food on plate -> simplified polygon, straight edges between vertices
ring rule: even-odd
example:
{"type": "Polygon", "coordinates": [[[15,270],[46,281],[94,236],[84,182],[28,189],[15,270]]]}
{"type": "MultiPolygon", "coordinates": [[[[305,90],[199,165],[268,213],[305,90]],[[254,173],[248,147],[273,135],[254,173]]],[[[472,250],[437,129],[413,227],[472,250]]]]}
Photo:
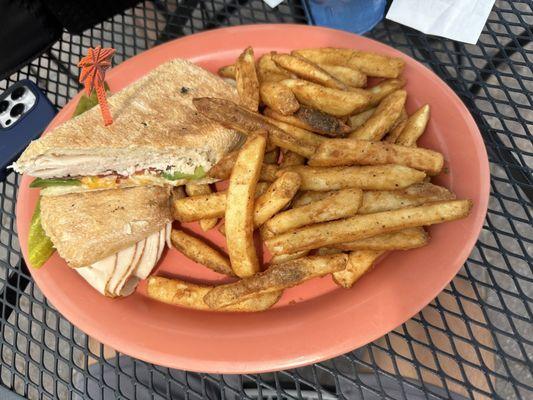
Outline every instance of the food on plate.
{"type": "Polygon", "coordinates": [[[429,237],[424,229],[420,227],[415,228],[408,228],[393,232],[381,234],[364,239],[361,239],[349,242],[334,244],[330,246],[336,249],[353,251],[356,250],[376,250],[380,251],[389,250],[405,250],[420,247],[425,245],[429,242],[429,237]]]}
{"type": "Polygon", "coordinates": [[[260,84],[260,93],[262,102],[283,115],[290,115],[297,111],[300,105],[291,90],[281,83],[277,82],[267,81],[260,84]]]}
{"type": "Polygon", "coordinates": [[[297,140],[315,149],[324,141],[327,139],[322,136],[298,127],[292,125],[284,122],[266,117],[267,121],[276,126],[297,140]]]}
{"type": "Polygon", "coordinates": [[[452,200],[425,204],[420,206],[404,208],[396,210],[364,215],[359,215],[341,220],[311,225],[270,238],[265,241],[268,248],[273,254],[282,254],[325,247],[335,244],[371,237],[376,235],[406,228],[430,225],[463,218],[469,214],[472,204],[469,200],[452,200]]]}
{"type": "Polygon", "coordinates": [[[354,283],[373,267],[377,259],[383,255],[384,251],[364,250],[350,252],[348,256],[348,261],[345,269],[333,273],[333,280],[340,286],[346,288],[352,287],[354,283]]]}
{"type": "MultiPolygon", "coordinates": [[[[193,196],[210,194],[212,191],[208,184],[197,184],[189,183],[185,185],[185,190],[188,196],[193,196]]],[[[207,231],[213,228],[217,225],[218,219],[216,218],[206,218],[199,221],[200,226],[203,231],[207,231]]]]}
{"type": "Polygon", "coordinates": [[[52,241],[50,239],[46,234],[42,226],[40,206],[40,200],[39,200],[33,214],[29,231],[28,246],[29,265],[35,268],[40,268],[52,255],[55,251],[52,241]]]}
{"type": "Polygon", "coordinates": [[[339,65],[321,64],[316,64],[321,68],[340,81],[344,84],[349,87],[353,87],[358,88],[365,87],[367,83],[367,76],[359,70],[354,68],[351,68],[339,65]]]}
{"type": "Polygon", "coordinates": [[[270,52],[260,57],[257,63],[257,70],[259,79],[261,83],[266,82],[277,82],[282,80],[291,78],[292,76],[290,72],[280,67],[272,60],[272,56],[276,53],[274,52],[270,52]]]}
{"type": "Polygon", "coordinates": [[[405,79],[401,78],[396,79],[387,79],[372,87],[368,91],[370,95],[370,100],[367,108],[375,107],[386,97],[395,91],[400,89],[404,87],[406,83],[405,79]]]}
{"type": "Polygon", "coordinates": [[[301,165],[305,164],[305,157],[302,156],[289,150],[285,150],[282,154],[282,160],[280,166],[282,168],[284,168],[292,166],[301,165]]]}
{"type": "MultiPolygon", "coordinates": [[[[209,171],[208,176],[215,179],[220,180],[224,180],[229,179],[236,160],[238,155],[239,151],[234,151],[229,153],[218,163],[209,171]]],[[[271,182],[276,179],[276,174],[278,171],[278,166],[272,164],[266,163],[262,165],[259,179],[262,181],[271,182]]]]}
{"type": "MultiPolygon", "coordinates": [[[[170,304],[198,310],[213,310],[203,300],[207,293],[214,288],[212,286],[200,285],[173,278],[174,279],[156,276],[152,276],[148,278],[147,293],[149,297],[155,300],[170,304]]],[[[283,291],[273,291],[275,292],[263,293],[255,296],[251,296],[244,300],[216,310],[216,311],[237,312],[253,312],[266,310],[275,304],[281,297],[283,291]]]]}
{"type": "Polygon", "coordinates": [[[220,76],[224,78],[235,79],[236,75],[236,72],[235,65],[227,65],[229,66],[224,66],[220,68],[219,67],[218,73],[220,76]]]}
{"type": "Polygon", "coordinates": [[[400,115],[384,139],[386,142],[395,143],[397,139],[400,135],[405,127],[407,123],[408,114],[407,113],[405,107],[401,111],[400,115]]]}
{"type": "Polygon", "coordinates": [[[253,240],[254,216],[254,195],[257,182],[258,182],[266,145],[266,139],[264,135],[257,134],[250,138],[240,150],[231,175],[227,192],[227,201],[225,215],[225,230],[228,246],[228,251],[233,271],[238,277],[246,277],[254,275],[259,269],[259,264],[253,240]]]}
{"type": "Polygon", "coordinates": [[[266,152],[264,158],[264,163],[267,164],[272,164],[277,165],[278,163],[279,158],[280,154],[280,148],[278,147],[273,148],[275,149],[266,152]]]}
{"type": "Polygon", "coordinates": [[[231,267],[230,262],[227,256],[221,253],[205,242],[179,229],[172,229],[170,238],[173,247],[195,262],[205,266],[216,272],[230,276],[235,276],[231,267]]]}
{"type": "Polygon", "coordinates": [[[426,127],[429,121],[430,113],[430,105],[425,105],[419,109],[412,115],[407,118],[405,125],[401,133],[396,140],[395,143],[400,145],[407,146],[416,146],[416,142],[420,136],[424,133],[426,127]]]}
{"type": "Polygon", "coordinates": [[[380,141],[378,142],[372,142],[364,140],[350,139],[329,139],[318,146],[317,150],[313,156],[309,159],[309,166],[324,166],[375,165],[382,165],[391,164],[402,165],[426,172],[429,175],[435,175],[439,173],[443,167],[444,161],[442,154],[428,149],[413,147],[408,147],[380,141]]]}
{"type": "Polygon", "coordinates": [[[306,250],[298,252],[289,254],[287,254],[273,255],[271,259],[270,258],[270,263],[271,265],[276,264],[278,264],[293,260],[304,257],[308,255],[310,251],[306,250]]]}
{"type": "Polygon", "coordinates": [[[115,189],[51,196],[42,196],[41,201],[41,211],[42,227],[61,257],[99,292],[109,297],[124,296],[133,292],[139,280],[147,277],[160,258],[170,234],[169,187],[142,186],[122,189],[115,189]]]}
{"type": "Polygon", "coordinates": [[[259,83],[256,71],[254,53],[252,48],[248,47],[240,55],[235,65],[235,75],[237,91],[239,95],[241,104],[252,111],[257,111],[259,106],[259,83]]]}
{"type": "Polygon", "coordinates": [[[326,275],[344,269],[347,262],[348,256],[344,254],[336,254],[338,255],[305,257],[279,264],[272,265],[265,271],[232,283],[217,286],[207,293],[203,300],[212,308],[217,309],[225,307],[259,294],[274,292],[295,286],[310,279],[326,275]]]}

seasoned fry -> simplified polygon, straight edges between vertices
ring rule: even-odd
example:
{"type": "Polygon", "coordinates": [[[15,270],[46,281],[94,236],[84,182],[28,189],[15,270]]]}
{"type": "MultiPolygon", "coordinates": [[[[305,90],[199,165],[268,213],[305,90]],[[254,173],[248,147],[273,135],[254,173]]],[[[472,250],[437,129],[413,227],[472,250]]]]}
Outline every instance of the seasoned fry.
{"type": "Polygon", "coordinates": [[[410,186],[402,190],[380,191],[365,191],[363,194],[363,202],[357,214],[368,214],[398,209],[405,207],[412,207],[431,202],[449,200],[454,200],[455,196],[452,192],[445,188],[426,182],[422,182],[410,186]]]}
{"type": "Polygon", "coordinates": [[[350,188],[359,188],[365,190],[391,190],[404,188],[418,182],[422,181],[426,175],[424,172],[400,165],[383,165],[379,166],[339,167],[320,167],[298,166],[291,167],[280,171],[290,170],[298,173],[302,179],[300,190],[305,190],[326,191],[350,188]]]}
{"type": "Polygon", "coordinates": [[[404,107],[407,96],[407,92],[404,90],[397,90],[383,99],[369,119],[361,126],[352,132],[349,137],[361,140],[380,141],[392,127],[398,119],[404,107]]]}
{"type": "Polygon", "coordinates": [[[279,166],[282,168],[299,165],[301,165],[305,164],[305,157],[302,156],[298,154],[288,150],[287,150],[283,152],[281,165],[279,166]]]}
{"type": "Polygon", "coordinates": [[[255,135],[246,142],[240,151],[232,172],[229,183],[225,216],[226,235],[228,246],[228,251],[232,268],[236,275],[240,277],[250,276],[259,271],[259,265],[253,240],[254,210],[254,195],[257,182],[258,182],[266,144],[266,138],[262,135],[255,135]]]}
{"type": "Polygon", "coordinates": [[[407,120],[408,116],[404,106],[400,115],[394,124],[384,140],[390,143],[396,143],[397,138],[398,138],[404,129],[407,123],[407,120]]]}
{"type": "Polygon", "coordinates": [[[193,103],[198,110],[209,118],[230,129],[234,129],[247,135],[251,132],[263,130],[268,133],[269,141],[278,146],[295,152],[305,157],[309,157],[315,152],[315,147],[289,134],[267,121],[262,115],[248,110],[226,99],[208,98],[194,98],[193,103]]]}
{"type": "Polygon", "coordinates": [[[351,68],[343,66],[336,65],[322,64],[318,64],[320,68],[321,68],[340,81],[346,85],[352,87],[358,88],[362,88],[366,86],[367,82],[367,76],[359,70],[355,68],[351,68]]]}
{"type": "Polygon", "coordinates": [[[259,106],[259,83],[256,71],[254,53],[252,47],[247,47],[239,57],[235,65],[235,76],[237,89],[240,99],[241,104],[252,111],[257,111],[259,106]]]}
{"type": "Polygon", "coordinates": [[[407,119],[405,126],[398,138],[397,137],[396,144],[405,146],[416,147],[416,142],[418,139],[424,132],[429,120],[430,114],[430,105],[425,105],[419,109],[412,115],[407,119]]]}
{"type": "Polygon", "coordinates": [[[365,74],[369,76],[385,78],[397,78],[403,70],[405,63],[402,59],[395,57],[391,57],[369,52],[358,51],[350,49],[336,48],[317,48],[313,49],[304,49],[292,51],[292,54],[297,54],[314,62],[319,64],[323,63],[326,64],[339,65],[356,68],[365,74]]]}
{"type": "Polygon", "coordinates": [[[172,192],[171,197],[172,201],[186,197],[186,194],[184,189],[183,186],[177,186],[172,189],[172,192]]]}
{"type": "Polygon", "coordinates": [[[235,65],[228,65],[220,68],[219,67],[218,73],[221,77],[226,78],[235,79],[236,75],[236,70],[235,65]]]}
{"type": "Polygon", "coordinates": [[[371,97],[370,93],[366,90],[354,88],[349,91],[343,91],[326,87],[307,81],[295,79],[288,79],[281,82],[291,89],[300,103],[307,105],[334,116],[340,117],[349,115],[365,109],[369,104],[371,97]]]}
{"type": "Polygon", "coordinates": [[[279,159],[280,151],[279,147],[276,146],[273,150],[266,152],[264,158],[264,163],[267,164],[277,164],[279,159]]]}
{"type": "Polygon", "coordinates": [[[325,255],[338,254],[342,253],[342,250],[331,248],[323,247],[318,249],[317,249],[315,253],[317,255],[325,255]]]}
{"type": "Polygon", "coordinates": [[[254,295],[278,291],[287,288],[295,286],[303,282],[313,278],[323,276],[344,269],[347,262],[348,256],[344,254],[336,254],[338,255],[305,257],[279,264],[273,265],[265,271],[233,283],[218,286],[212,289],[204,298],[209,307],[216,309],[227,306],[246,299],[254,295]]]}
{"type": "MultiPolygon", "coordinates": [[[[205,195],[212,193],[210,186],[207,184],[198,184],[188,183],[185,187],[186,192],[188,196],[192,196],[205,195]]],[[[206,219],[202,219],[198,222],[200,226],[203,231],[207,231],[215,227],[218,222],[218,218],[208,218],[206,219]]]]}
{"type": "Polygon", "coordinates": [[[417,227],[415,228],[407,228],[399,231],[377,235],[369,238],[357,240],[350,242],[335,244],[330,247],[336,248],[336,249],[353,251],[358,250],[372,250],[376,251],[397,250],[404,250],[421,247],[428,243],[429,238],[425,230],[421,227],[417,227]]]}
{"type": "Polygon", "coordinates": [[[314,109],[302,105],[294,115],[284,115],[275,111],[275,110],[268,108],[264,109],[264,115],[273,119],[279,121],[313,132],[332,137],[343,137],[350,132],[350,128],[343,122],[340,119],[314,109]]]}
{"type": "Polygon", "coordinates": [[[323,199],[304,206],[285,211],[276,215],[271,219],[265,223],[264,228],[272,235],[276,235],[307,225],[349,217],[356,214],[362,202],[362,191],[359,189],[346,189],[338,191],[323,199]]]}
{"type": "Polygon", "coordinates": [[[360,127],[372,116],[376,109],[377,108],[370,108],[370,109],[354,115],[350,117],[349,122],[349,126],[354,130],[360,127]]]}
{"type": "Polygon", "coordinates": [[[302,191],[298,193],[292,203],[292,208],[296,208],[310,204],[314,202],[322,200],[338,192],[335,190],[330,191],[302,191]]]}
{"type": "Polygon", "coordinates": [[[276,255],[271,258],[270,263],[271,265],[284,263],[288,261],[295,260],[304,257],[308,255],[309,251],[305,250],[304,251],[288,254],[276,255]]]}
{"type": "Polygon", "coordinates": [[[258,227],[262,225],[274,215],[286,206],[292,199],[298,190],[301,180],[299,175],[294,172],[284,172],[272,184],[265,193],[256,200],[254,212],[254,227],[258,227]]]}
{"type": "Polygon", "coordinates": [[[398,79],[388,79],[383,81],[378,84],[367,90],[370,95],[370,100],[367,107],[368,108],[377,106],[383,99],[395,91],[400,89],[405,86],[406,81],[403,77],[398,79]]]}
{"type": "Polygon", "coordinates": [[[469,200],[452,200],[432,203],[416,207],[405,208],[366,215],[359,215],[345,219],[308,226],[270,238],[265,241],[268,248],[273,254],[281,254],[292,253],[303,250],[309,250],[344,242],[348,242],[402,229],[440,223],[466,217],[470,211],[473,203],[469,200]]]}
{"type": "Polygon", "coordinates": [[[372,268],[375,262],[384,252],[380,251],[364,250],[350,252],[348,258],[348,262],[344,270],[333,273],[333,279],[340,287],[349,288],[368,271],[372,268]]]}
{"type": "Polygon", "coordinates": [[[272,60],[272,56],[276,52],[270,52],[260,57],[257,64],[257,71],[259,80],[261,83],[266,82],[278,82],[292,77],[291,73],[281,68],[272,60]]]}
{"type": "Polygon", "coordinates": [[[260,93],[262,102],[283,115],[290,115],[296,112],[300,106],[298,101],[290,89],[286,86],[279,82],[263,82],[260,86],[260,93]]]}
{"type": "MultiPolygon", "coordinates": [[[[238,150],[229,153],[225,156],[216,164],[210,169],[206,176],[213,178],[223,180],[229,179],[237,158],[239,152],[238,150]]],[[[268,164],[263,164],[261,168],[260,176],[260,180],[270,182],[274,181],[276,178],[276,172],[278,171],[278,167],[276,165],[268,164]]]]}
{"type": "Polygon", "coordinates": [[[173,229],[171,233],[171,241],[173,246],[187,257],[195,262],[203,265],[216,272],[230,276],[235,276],[231,267],[229,259],[218,251],[213,248],[203,241],[180,230],[173,229]]]}
{"type": "Polygon", "coordinates": [[[403,165],[426,172],[430,175],[435,175],[439,173],[443,167],[444,161],[442,154],[428,149],[408,147],[393,144],[385,142],[370,142],[365,140],[345,139],[330,139],[320,145],[315,153],[309,160],[308,164],[311,166],[331,166],[354,165],[375,165],[394,164],[403,165]]]}
{"type": "MultiPolygon", "coordinates": [[[[169,304],[199,310],[214,311],[206,305],[203,299],[208,292],[214,288],[211,286],[199,285],[177,279],[172,279],[156,276],[152,276],[148,278],[147,293],[150,298],[169,304]]],[[[274,305],[280,298],[283,292],[277,291],[250,297],[227,307],[218,309],[217,311],[238,312],[253,312],[266,310],[274,305]]]]}
{"type": "Polygon", "coordinates": [[[279,66],[293,73],[299,77],[308,81],[314,82],[321,85],[335,89],[346,90],[347,86],[339,80],[320,67],[316,64],[302,57],[296,55],[282,54],[272,54],[272,60],[279,66]]]}
{"type": "Polygon", "coordinates": [[[288,134],[295,138],[295,140],[298,140],[310,146],[318,147],[321,143],[328,140],[322,136],[284,122],[269,118],[265,117],[267,121],[274,125],[288,134]]]}

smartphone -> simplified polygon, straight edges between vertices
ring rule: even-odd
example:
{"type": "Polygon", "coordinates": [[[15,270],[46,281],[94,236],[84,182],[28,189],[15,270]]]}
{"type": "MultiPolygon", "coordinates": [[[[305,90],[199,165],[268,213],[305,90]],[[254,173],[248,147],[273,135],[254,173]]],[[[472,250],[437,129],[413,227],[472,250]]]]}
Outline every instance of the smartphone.
{"type": "Polygon", "coordinates": [[[12,85],[4,92],[0,96],[0,179],[4,178],[6,174],[6,169],[23,151],[31,141],[39,137],[56,114],[56,109],[36,85],[29,80],[22,80],[12,85]]]}

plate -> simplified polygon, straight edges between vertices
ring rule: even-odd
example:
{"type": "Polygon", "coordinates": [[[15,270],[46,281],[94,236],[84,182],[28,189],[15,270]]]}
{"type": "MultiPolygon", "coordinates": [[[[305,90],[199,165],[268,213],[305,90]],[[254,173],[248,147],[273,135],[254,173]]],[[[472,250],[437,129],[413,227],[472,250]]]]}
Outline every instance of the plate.
{"type": "MultiPolygon", "coordinates": [[[[295,25],[253,25],[220,29],[188,36],[151,49],[128,60],[109,71],[106,77],[113,92],[141,77],[160,64],[175,57],[186,58],[211,71],[234,61],[243,48],[252,44],[257,55],[273,50],[286,52],[296,48],[332,46],[353,48],[401,57],[406,61],[405,74],[409,96],[406,107],[409,113],[426,103],[430,104],[432,114],[427,131],[420,141],[420,145],[443,152],[446,160],[446,172],[437,177],[437,183],[452,189],[458,197],[473,199],[474,207],[469,218],[430,227],[430,245],[419,249],[391,253],[349,290],[337,288],[330,277],[316,279],[286,291],[282,299],[273,309],[260,313],[242,314],[201,312],[158,303],[146,297],[144,284],[130,297],[114,300],[103,297],[92,288],[56,254],[40,270],[30,269],[33,278],[48,300],[69,320],[84,332],[121,352],[149,362],[173,368],[213,373],[257,373],[297,367],[335,357],[371,342],[402,324],[429,303],[445,287],[458,271],[474,246],[486,214],[489,190],[489,172],[487,156],[481,135],[465,106],[447,85],[422,64],[383,44],[349,33],[325,28],[295,25]]],[[[174,250],[168,250],[158,268],[158,273],[200,281],[217,281],[216,274],[190,261],[174,250]]],[[[17,224],[23,256],[27,259],[27,238],[31,217],[39,192],[28,188],[30,177],[23,176],[17,203],[17,224]]],[[[76,104],[76,98],[64,107],[50,125],[49,129],[69,119],[76,104]]],[[[223,240],[217,231],[211,231],[205,236],[219,245],[223,240]]],[[[188,228],[198,231],[198,227],[191,223],[188,228]]]]}

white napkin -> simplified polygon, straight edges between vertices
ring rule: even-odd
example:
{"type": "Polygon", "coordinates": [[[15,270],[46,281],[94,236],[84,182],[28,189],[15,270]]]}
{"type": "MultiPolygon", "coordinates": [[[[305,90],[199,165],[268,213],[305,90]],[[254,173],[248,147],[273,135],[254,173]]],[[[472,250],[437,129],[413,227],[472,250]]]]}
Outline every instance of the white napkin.
{"type": "Polygon", "coordinates": [[[494,4],[496,0],[394,0],[386,16],[387,19],[391,20],[418,30],[426,34],[436,35],[475,45],[479,37],[494,4]]]}
{"type": "Polygon", "coordinates": [[[264,1],[269,7],[274,8],[278,6],[279,4],[283,2],[283,0],[264,0],[264,1]]]}

